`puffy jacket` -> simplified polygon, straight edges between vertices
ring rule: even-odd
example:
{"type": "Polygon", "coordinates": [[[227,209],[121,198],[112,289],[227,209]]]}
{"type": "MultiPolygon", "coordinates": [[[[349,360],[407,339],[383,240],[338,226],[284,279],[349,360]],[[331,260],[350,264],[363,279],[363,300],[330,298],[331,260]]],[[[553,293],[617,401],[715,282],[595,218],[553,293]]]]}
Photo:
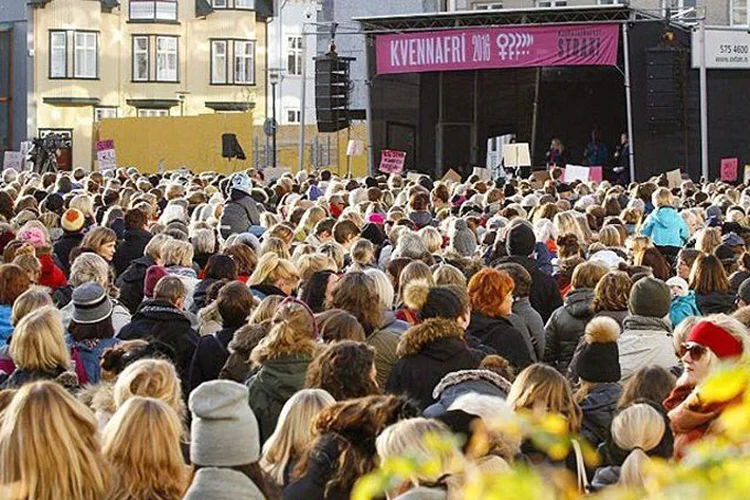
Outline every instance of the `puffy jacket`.
{"type": "Polygon", "coordinates": [[[76,370],[80,375],[80,370],[85,371],[86,379],[86,383],[91,384],[99,383],[100,379],[100,365],[101,357],[105,350],[120,343],[122,341],[117,338],[111,338],[96,340],[75,341],[69,333],[66,337],[66,343],[74,356],[81,360],[82,367],[76,366],[76,370]]]}
{"type": "Polygon", "coordinates": [[[388,393],[406,395],[415,401],[421,410],[435,402],[433,398],[433,389],[446,374],[459,370],[473,369],[477,365],[463,338],[463,332],[459,325],[453,321],[437,318],[429,319],[418,325],[411,328],[400,338],[396,353],[399,358],[393,365],[385,388],[388,393]]]}
{"type": "Polygon", "coordinates": [[[146,230],[140,229],[134,230],[124,230],[123,240],[118,245],[113,260],[116,275],[118,276],[128,268],[131,262],[144,256],[144,251],[146,246],[152,238],[152,234],[146,230]]]}
{"type": "Polygon", "coordinates": [[[219,280],[211,278],[204,278],[198,282],[195,288],[193,296],[193,303],[189,309],[191,313],[196,314],[200,311],[199,310],[206,306],[207,292],[209,287],[213,284],[219,281],[219,280]]]}
{"type": "Polygon", "coordinates": [[[12,305],[0,305],[0,346],[6,345],[8,338],[13,334],[14,328],[10,320],[12,309],[12,305]]]}
{"type": "Polygon", "coordinates": [[[600,383],[595,386],[587,395],[580,405],[583,417],[581,427],[581,435],[587,439],[592,445],[596,447],[610,438],[610,430],[612,421],[617,407],[617,403],[622,391],[622,387],[617,383],[600,383]]]}
{"type": "Polygon", "coordinates": [[[674,297],[671,303],[669,316],[674,329],[683,321],[689,317],[696,316],[700,316],[701,312],[697,306],[696,299],[694,292],[690,291],[686,297],[674,297]]]}
{"type": "Polygon", "coordinates": [[[590,307],[595,293],[590,289],[574,289],[569,292],[565,299],[565,303],[553,313],[546,325],[546,343],[544,361],[557,369],[560,373],[565,374],[569,365],[572,360],[580,338],[584,333],[586,325],[593,316],[590,307]]]}
{"type": "Polygon", "coordinates": [[[422,414],[427,418],[437,418],[447,412],[453,402],[461,396],[470,393],[493,396],[505,399],[511,387],[511,383],[500,375],[489,370],[473,369],[450,372],[444,377],[433,390],[432,397],[436,402],[425,409],[422,414]]]}
{"type": "Polygon", "coordinates": [[[648,365],[656,365],[669,370],[678,364],[678,359],[674,351],[671,326],[662,319],[634,315],[626,318],[624,322],[624,329],[618,340],[619,359],[622,375],[622,381],[626,381],[637,371],[641,368],[648,365]]]}
{"type": "Polygon", "coordinates": [[[735,296],[730,293],[724,293],[713,291],[706,295],[701,295],[697,294],[695,297],[697,306],[701,313],[705,315],[720,313],[729,314],[733,313],[736,308],[735,303],[735,296]]]}
{"type": "Polygon", "coordinates": [[[545,323],[549,318],[553,311],[563,304],[556,280],[550,275],[543,272],[536,261],[527,257],[517,256],[508,256],[496,260],[493,265],[510,262],[522,265],[531,275],[532,280],[529,298],[531,305],[540,315],[545,323]]]}
{"type": "Polygon", "coordinates": [[[256,226],[260,224],[260,211],[256,202],[250,195],[244,194],[240,194],[236,191],[233,191],[230,199],[225,205],[219,224],[221,236],[225,239],[234,234],[247,232],[251,226],[256,226]]]}
{"type": "Polygon", "coordinates": [[[147,256],[133,260],[122,274],[117,278],[116,283],[120,291],[120,295],[119,299],[131,313],[135,313],[143,300],[144,296],[144,282],[147,269],[151,266],[155,265],[155,261],[147,256]]]}
{"type": "Polygon", "coordinates": [[[307,368],[312,358],[307,355],[291,355],[265,360],[258,371],[245,382],[249,390],[249,403],[258,420],[261,441],[261,445],[269,438],[275,429],[281,410],[286,401],[304,386],[307,368]]]}
{"type": "Polygon", "coordinates": [[[640,231],[642,235],[650,237],[655,246],[664,246],[681,247],[686,243],[690,236],[689,229],[686,223],[675,208],[671,207],[661,207],[647,215],[640,231]]]}
{"type": "Polygon", "coordinates": [[[493,318],[477,312],[472,312],[469,326],[466,331],[466,335],[477,338],[481,343],[494,349],[496,353],[506,359],[519,371],[532,363],[532,358],[521,333],[513,327],[509,320],[501,317],[493,318]]]}

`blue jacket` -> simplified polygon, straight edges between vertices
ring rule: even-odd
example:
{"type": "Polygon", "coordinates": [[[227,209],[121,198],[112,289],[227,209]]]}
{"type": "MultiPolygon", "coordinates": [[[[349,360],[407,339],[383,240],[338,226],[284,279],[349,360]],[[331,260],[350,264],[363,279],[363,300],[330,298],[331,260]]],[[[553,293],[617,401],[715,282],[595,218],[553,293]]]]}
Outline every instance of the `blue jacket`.
{"type": "Polygon", "coordinates": [[[88,383],[95,384],[99,382],[100,378],[100,362],[103,352],[107,349],[120,343],[121,339],[113,338],[101,339],[92,346],[92,343],[83,341],[79,342],[75,341],[69,333],[66,337],[66,344],[71,350],[75,348],[77,351],[86,374],[88,378],[88,383]]]}
{"type": "Polygon", "coordinates": [[[12,307],[11,305],[0,305],[0,346],[7,344],[7,340],[13,332],[14,328],[11,324],[10,319],[11,315],[12,307]]]}
{"type": "Polygon", "coordinates": [[[698,308],[695,295],[693,291],[690,291],[688,295],[684,297],[676,297],[672,299],[669,313],[673,328],[676,328],[682,321],[691,316],[701,316],[701,312],[698,308]]]}
{"type": "Polygon", "coordinates": [[[689,230],[686,223],[675,208],[671,207],[660,207],[655,211],[648,215],[641,229],[641,234],[650,237],[656,246],[666,246],[681,247],[686,243],[689,238],[689,230]]]}

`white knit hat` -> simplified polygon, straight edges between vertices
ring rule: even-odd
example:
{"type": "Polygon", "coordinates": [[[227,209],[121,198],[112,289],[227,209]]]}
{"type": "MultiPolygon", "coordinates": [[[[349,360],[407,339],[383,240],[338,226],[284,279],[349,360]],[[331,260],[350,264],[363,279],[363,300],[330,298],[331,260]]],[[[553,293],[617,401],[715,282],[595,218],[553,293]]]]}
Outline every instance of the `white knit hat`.
{"type": "Polygon", "coordinates": [[[257,420],[249,405],[249,393],[246,386],[229,380],[216,380],[203,383],[190,394],[188,404],[192,415],[190,457],[193,464],[204,466],[230,467],[254,463],[259,460],[261,452],[259,430],[257,420]]]}

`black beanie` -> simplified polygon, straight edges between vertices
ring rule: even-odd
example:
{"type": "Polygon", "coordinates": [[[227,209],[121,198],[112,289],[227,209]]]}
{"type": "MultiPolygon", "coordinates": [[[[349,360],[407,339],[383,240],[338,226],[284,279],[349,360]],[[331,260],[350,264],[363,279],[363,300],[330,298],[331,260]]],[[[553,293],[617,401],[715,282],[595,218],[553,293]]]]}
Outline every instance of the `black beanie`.
{"type": "Polygon", "coordinates": [[[367,223],[361,231],[360,236],[365,239],[369,240],[374,246],[379,247],[383,244],[385,240],[385,236],[381,228],[377,225],[373,223],[367,223]]]}
{"type": "Polygon", "coordinates": [[[536,238],[533,229],[525,223],[514,225],[506,235],[506,251],[509,256],[518,256],[527,257],[531,255],[534,251],[536,243],[536,238]]]}
{"type": "Polygon", "coordinates": [[[614,319],[602,316],[592,319],[585,328],[585,341],[578,356],[573,359],[573,371],[584,381],[594,383],[619,382],[621,378],[621,370],[619,362],[619,354],[617,340],[620,333],[620,326],[614,319]]]}

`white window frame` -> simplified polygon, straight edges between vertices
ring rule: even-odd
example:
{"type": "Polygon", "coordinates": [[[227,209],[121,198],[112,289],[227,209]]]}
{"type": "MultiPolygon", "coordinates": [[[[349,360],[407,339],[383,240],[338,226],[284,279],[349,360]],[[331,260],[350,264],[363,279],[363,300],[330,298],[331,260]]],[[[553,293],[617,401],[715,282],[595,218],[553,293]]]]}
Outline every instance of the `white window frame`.
{"type": "Polygon", "coordinates": [[[212,0],[211,4],[213,8],[218,9],[228,9],[229,7],[229,0],[212,0]]]}
{"type": "Polygon", "coordinates": [[[68,76],[67,71],[67,64],[68,60],[67,53],[67,47],[68,33],[65,31],[50,31],[49,34],[50,39],[49,72],[49,79],[56,79],[65,78],[68,76]],[[61,59],[56,62],[56,58],[60,58],[61,59]]]}
{"type": "Polygon", "coordinates": [[[292,35],[287,37],[287,75],[301,76],[302,72],[302,59],[303,55],[302,44],[302,37],[298,35],[292,35]]]}
{"type": "Polygon", "coordinates": [[[94,108],[94,121],[99,122],[103,119],[111,119],[118,118],[118,108],[114,106],[102,106],[94,108]]]}
{"type": "Polygon", "coordinates": [[[177,83],[179,80],[179,38],[175,36],[156,36],[156,62],[155,66],[156,70],[155,79],[158,82],[168,82],[177,83]],[[161,42],[168,42],[175,46],[164,47],[160,47],[161,42]]]}
{"type": "Polygon", "coordinates": [[[256,80],[255,63],[255,42],[248,40],[235,40],[233,44],[233,67],[234,83],[238,85],[254,85],[256,80]],[[248,54],[248,46],[250,49],[248,54]]]}
{"type": "Polygon", "coordinates": [[[287,123],[292,124],[297,124],[301,123],[301,113],[300,109],[296,108],[286,108],[287,116],[287,123]]]}
{"type": "Polygon", "coordinates": [[[160,109],[138,108],[137,113],[138,117],[166,117],[170,116],[169,109],[160,109]]]}
{"type": "Polygon", "coordinates": [[[137,82],[148,82],[150,77],[150,49],[151,45],[149,36],[145,35],[139,35],[137,36],[133,36],[132,41],[132,81],[137,82]],[[138,72],[138,56],[145,57],[146,66],[145,69],[145,75],[140,75],[138,72]],[[144,50],[137,47],[139,40],[146,40],[146,46],[144,50]]]}
{"type": "Polygon", "coordinates": [[[239,10],[255,10],[255,1],[257,0],[235,0],[235,8],[239,10]]]}
{"type": "Polygon", "coordinates": [[[544,8],[551,8],[564,7],[568,5],[567,0],[537,0],[537,7],[544,8]]]}
{"type": "Polygon", "coordinates": [[[167,21],[174,22],[178,21],[178,2],[175,0],[130,0],[129,5],[129,20],[134,21],[154,21],[152,22],[167,21]]]}
{"type": "Polygon", "coordinates": [[[210,83],[213,85],[220,85],[229,83],[228,80],[228,68],[229,52],[228,54],[229,45],[228,40],[211,40],[211,68],[210,83]],[[218,54],[216,48],[223,45],[223,55],[218,54]],[[221,73],[217,72],[221,69],[221,73]]]}
{"type": "Polygon", "coordinates": [[[94,79],[98,78],[98,32],[93,32],[75,31],[73,38],[74,61],[73,68],[74,78],[79,79],[94,79]]]}
{"type": "Polygon", "coordinates": [[[471,5],[472,10],[498,10],[503,9],[503,3],[495,1],[496,2],[488,2],[477,2],[471,5]]]}
{"type": "Polygon", "coordinates": [[[750,26],[750,0],[730,0],[729,7],[729,15],[730,25],[735,26],[750,26]],[[735,12],[741,12],[743,9],[745,13],[744,16],[744,22],[735,22],[735,12]]]}

